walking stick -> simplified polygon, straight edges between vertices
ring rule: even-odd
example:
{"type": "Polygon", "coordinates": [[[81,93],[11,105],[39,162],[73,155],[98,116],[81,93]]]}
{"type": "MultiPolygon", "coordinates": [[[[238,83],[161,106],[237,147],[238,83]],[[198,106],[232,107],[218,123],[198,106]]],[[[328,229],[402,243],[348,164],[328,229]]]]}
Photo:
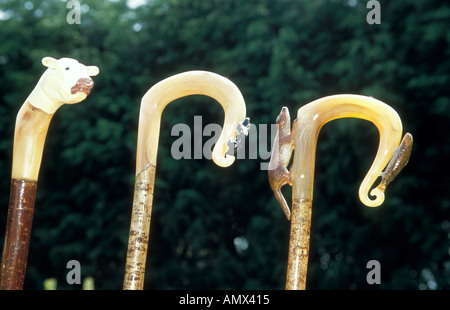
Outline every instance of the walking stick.
{"type": "Polygon", "coordinates": [[[286,289],[291,290],[305,289],[309,248],[315,157],[317,140],[320,130],[325,123],[338,118],[358,118],[370,121],[378,128],[380,135],[379,147],[374,161],[359,189],[360,200],[367,206],[376,207],[383,204],[385,187],[393,180],[407,163],[410,155],[413,141],[410,134],[406,133],[401,143],[402,125],[400,118],[394,109],[379,100],[369,97],[354,95],[335,95],[316,100],[299,109],[292,133],[282,125],[284,120],[288,118],[287,109],[283,109],[278,119],[280,126],[278,137],[279,148],[271,151],[281,154],[273,158],[272,168],[269,172],[269,180],[275,192],[279,192],[281,186],[285,184],[292,184],[292,211],[279,199],[281,205],[287,217],[291,222],[291,226],[286,285],[286,289]],[[291,170],[287,172],[286,166],[289,162],[293,148],[296,150],[291,170]],[[370,192],[371,187],[379,176],[383,177],[380,184],[370,192]],[[376,199],[369,198],[369,190],[371,195],[376,199]]]}
{"type": "Polygon", "coordinates": [[[162,112],[168,103],[182,97],[192,95],[204,95],[212,97],[222,105],[225,113],[224,126],[212,153],[212,160],[221,167],[229,167],[236,159],[227,151],[231,147],[236,147],[242,137],[241,132],[245,132],[245,128],[248,124],[248,117],[246,120],[246,108],[244,100],[238,88],[229,80],[219,75],[210,72],[200,71],[191,71],[172,76],[154,85],[142,98],[139,119],[137,150],[136,174],[133,204],[123,289],[130,290],[142,290],[144,284],[145,268],[148,245],[157,155],[161,117],[162,112]]]}
{"type": "Polygon", "coordinates": [[[18,290],[22,289],[25,274],[33,216],[37,182],[45,139],[52,116],[62,104],[73,104],[83,101],[89,94],[94,84],[90,76],[98,75],[99,69],[95,66],[85,66],[74,59],[66,58],[56,59],[49,57],[44,57],[41,62],[48,68],[43,74],[35,87],[19,111],[16,119],[14,141],[11,188],[10,199],[0,276],[0,289],[18,290]]]}

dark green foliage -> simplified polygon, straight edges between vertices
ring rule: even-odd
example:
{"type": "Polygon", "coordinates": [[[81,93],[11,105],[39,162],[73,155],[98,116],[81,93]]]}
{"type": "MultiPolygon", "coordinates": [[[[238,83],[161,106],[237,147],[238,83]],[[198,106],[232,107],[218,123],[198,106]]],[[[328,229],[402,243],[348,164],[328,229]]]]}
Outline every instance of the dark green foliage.
{"type": "MultiPolygon", "coordinates": [[[[40,60],[45,56],[77,58],[80,62],[100,67],[92,95],[81,104],[62,107],[54,116],[48,134],[40,175],[25,288],[42,290],[44,278],[57,277],[59,289],[81,289],[66,283],[66,263],[74,258],[81,263],[83,277],[94,276],[96,289],[118,289],[122,287],[133,192],[137,133],[140,99],[153,84],[173,74],[189,70],[208,70],[226,76],[238,85],[247,103],[247,113],[255,125],[274,123],[282,105],[288,106],[293,117],[302,105],[326,95],[352,93],[372,96],[389,104],[399,113],[405,130],[413,134],[415,144],[409,165],[387,190],[385,204],[376,209],[367,208],[357,199],[358,188],[376,153],[379,134],[373,124],[360,120],[348,119],[331,122],[322,129],[318,142],[307,288],[315,289],[450,289],[449,155],[450,79],[450,5],[444,1],[382,1],[381,25],[368,25],[366,1],[238,0],[183,1],[179,0],[149,0],[148,5],[132,9],[123,1],[84,1],[80,25],[66,23],[67,7],[64,1],[22,1],[0,0],[0,166],[0,227],[5,227],[9,192],[14,123],[17,112],[44,70],[40,60]],[[368,285],[366,263],[373,258],[381,263],[381,285],[368,285]]],[[[220,168],[208,160],[172,159],[169,148],[176,139],[169,134],[176,123],[185,123],[192,127],[195,115],[203,115],[203,125],[223,122],[223,112],[219,104],[208,98],[194,96],[171,103],[163,113],[152,218],[146,289],[284,289],[289,233],[289,226],[269,187],[266,171],[260,171],[260,164],[268,159],[239,159],[229,168],[220,168]]]]}

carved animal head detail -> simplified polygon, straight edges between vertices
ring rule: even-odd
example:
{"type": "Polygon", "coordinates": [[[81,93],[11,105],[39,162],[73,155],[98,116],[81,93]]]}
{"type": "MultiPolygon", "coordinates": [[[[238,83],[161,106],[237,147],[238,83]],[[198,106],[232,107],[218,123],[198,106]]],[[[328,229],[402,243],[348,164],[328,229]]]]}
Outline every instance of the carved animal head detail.
{"type": "Polygon", "coordinates": [[[71,58],[62,58],[58,60],[51,57],[44,57],[42,60],[43,65],[50,69],[47,69],[42,78],[42,90],[53,100],[57,100],[67,104],[72,104],[77,103],[85,99],[90,92],[94,84],[94,83],[90,76],[95,76],[100,72],[97,66],[86,66],[71,58]]]}

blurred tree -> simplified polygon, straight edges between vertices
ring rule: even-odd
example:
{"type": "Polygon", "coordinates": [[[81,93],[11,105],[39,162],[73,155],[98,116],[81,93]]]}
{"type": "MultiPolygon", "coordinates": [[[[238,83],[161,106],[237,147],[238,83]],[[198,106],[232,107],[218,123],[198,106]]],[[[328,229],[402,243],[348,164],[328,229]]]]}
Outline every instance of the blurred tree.
{"type": "MultiPolygon", "coordinates": [[[[340,120],[326,125],[319,138],[317,157],[310,260],[307,287],[313,289],[442,289],[450,287],[449,200],[446,190],[450,182],[448,172],[450,99],[447,85],[450,79],[449,42],[450,5],[444,1],[381,2],[381,25],[368,25],[366,1],[242,0],[183,1],[179,0],[148,0],[145,6],[132,7],[128,1],[81,1],[81,24],[67,24],[67,1],[47,0],[12,1],[0,0],[0,128],[3,138],[0,142],[0,170],[4,176],[0,184],[0,225],[5,226],[8,200],[15,115],[44,70],[40,60],[43,56],[72,57],[101,68],[92,94],[83,104],[61,109],[53,118],[48,135],[41,171],[25,286],[29,289],[42,289],[45,278],[56,278],[60,289],[82,289],[65,284],[66,263],[73,258],[81,262],[83,278],[94,277],[96,289],[120,289],[122,285],[132,199],[139,105],[142,95],[155,83],[173,74],[194,69],[208,70],[224,75],[237,84],[247,102],[248,115],[256,126],[274,123],[282,105],[290,108],[292,117],[302,105],[323,96],[339,93],[353,93],[373,96],[391,105],[401,116],[405,130],[413,133],[415,144],[410,163],[387,192],[385,205],[375,209],[365,208],[357,198],[358,188],[376,153],[378,133],[372,124],[359,120],[340,120]],[[373,258],[381,262],[381,285],[368,285],[366,263],[373,258]]],[[[283,289],[286,269],[289,227],[269,188],[266,171],[260,171],[260,164],[268,159],[238,160],[229,168],[223,170],[207,160],[174,160],[170,154],[170,146],[177,138],[170,135],[172,126],[180,122],[192,126],[195,115],[203,115],[203,124],[223,122],[223,113],[219,105],[208,98],[195,96],[178,100],[167,107],[162,120],[146,285],[148,289],[216,288],[221,289],[283,289]]]]}

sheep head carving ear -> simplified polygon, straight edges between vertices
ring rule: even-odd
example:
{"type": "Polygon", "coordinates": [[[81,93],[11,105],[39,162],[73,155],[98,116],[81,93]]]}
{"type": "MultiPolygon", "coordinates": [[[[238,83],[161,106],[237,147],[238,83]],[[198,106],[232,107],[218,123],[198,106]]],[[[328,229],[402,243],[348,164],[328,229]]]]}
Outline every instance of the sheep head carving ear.
{"type": "Polygon", "coordinates": [[[99,74],[99,68],[96,66],[86,66],[88,75],[91,76],[95,76],[99,74]]]}
{"type": "Polygon", "coordinates": [[[44,57],[42,60],[42,64],[46,67],[53,69],[56,68],[57,64],[57,60],[55,58],[49,57],[44,57]]]}

